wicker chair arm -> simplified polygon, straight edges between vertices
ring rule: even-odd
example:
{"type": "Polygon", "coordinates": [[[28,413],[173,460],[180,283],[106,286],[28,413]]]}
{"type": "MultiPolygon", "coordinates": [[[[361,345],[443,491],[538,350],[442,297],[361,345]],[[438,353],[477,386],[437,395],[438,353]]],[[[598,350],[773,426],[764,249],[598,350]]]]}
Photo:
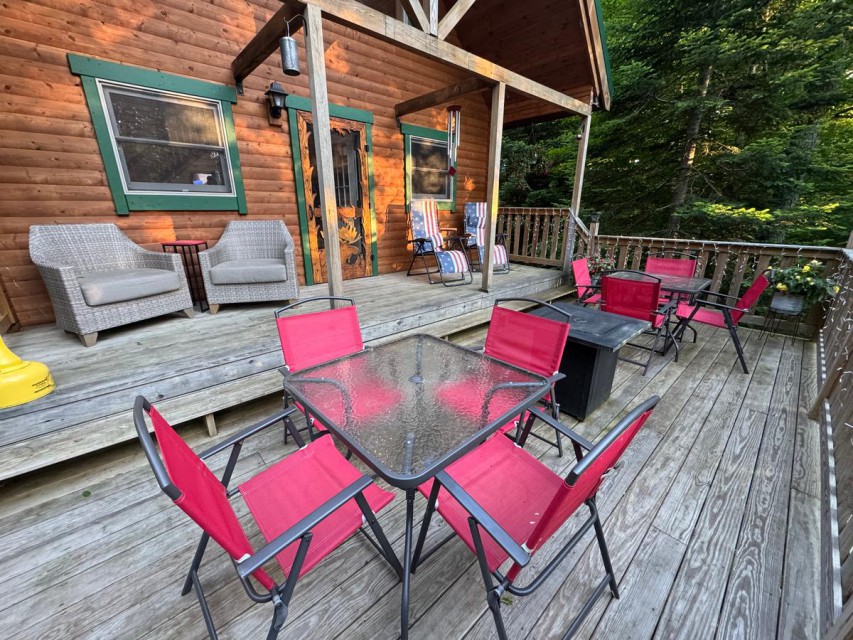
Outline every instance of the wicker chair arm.
{"type": "Polygon", "coordinates": [[[201,269],[205,271],[228,259],[228,253],[226,244],[220,240],[218,243],[211,248],[201,252],[199,252],[198,257],[201,269]]]}
{"type": "Polygon", "coordinates": [[[144,250],[143,248],[142,252],[137,252],[134,256],[134,261],[136,265],[142,268],[148,268],[169,270],[178,272],[183,269],[181,258],[179,254],[144,250]]]}

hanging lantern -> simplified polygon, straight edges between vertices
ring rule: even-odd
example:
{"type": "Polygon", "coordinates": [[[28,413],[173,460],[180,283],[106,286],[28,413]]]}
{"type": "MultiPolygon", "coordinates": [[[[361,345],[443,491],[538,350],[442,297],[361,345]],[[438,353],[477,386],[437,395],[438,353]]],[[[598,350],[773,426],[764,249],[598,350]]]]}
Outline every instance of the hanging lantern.
{"type": "Polygon", "coordinates": [[[301,74],[297,43],[295,39],[291,36],[289,27],[290,22],[298,18],[302,18],[301,13],[290,20],[285,20],[286,30],[286,35],[281,38],[279,42],[281,55],[282,69],[285,74],[291,76],[297,76],[301,74]]]}
{"type": "Polygon", "coordinates": [[[460,138],[461,116],[461,105],[451,105],[447,107],[447,130],[448,156],[449,164],[448,173],[452,176],[456,174],[457,154],[460,138]]]}

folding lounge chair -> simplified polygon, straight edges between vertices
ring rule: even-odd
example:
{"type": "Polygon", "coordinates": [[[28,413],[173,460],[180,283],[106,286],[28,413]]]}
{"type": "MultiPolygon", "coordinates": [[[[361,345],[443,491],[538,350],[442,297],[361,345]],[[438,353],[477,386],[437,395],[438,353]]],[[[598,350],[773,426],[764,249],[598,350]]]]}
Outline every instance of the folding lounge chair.
{"type": "Polygon", "coordinates": [[[599,291],[600,287],[592,284],[591,277],[589,272],[588,261],[586,258],[573,260],[572,265],[573,274],[577,292],[578,304],[587,305],[591,305],[600,304],[601,298],[599,291]]]}
{"type": "Polygon", "coordinates": [[[693,333],[693,341],[696,342],[696,331],[689,323],[696,322],[716,327],[727,329],[733,342],[744,373],[749,373],[745,360],[742,347],[737,332],[737,327],[741,319],[756,303],[764,291],[769,285],[769,281],[764,274],[760,274],[739,299],[724,294],[708,292],[707,295],[714,296],[720,299],[736,300],[733,305],[705,300],[699,300],[696,304],[684,303],[679,304],[676,310],[676,316],[680,322],[676,330],[677,338],[681,339],[686,328],[690,329],[693,333]]]}
{"type": "MultiPolygon", "coordinates": [[[[282,373],[288,375],[316,365],[364,350],[358,315],[353,298],[323,296],[306,299],[293,303],[275,311],[277,328],[285,362],[282,373]],[[308,303],[333,301],[348,302],[348,306],[296,315],[286,315],[288,311],[308,303]]],[[[355,412],[378,411],[399,401],[399,394],[376,382],[371,375],[355,377],[354,384],[371,386],[370,406],[354,406],[355,412]]],[[[322,433],[327,429],[311,416],[306,414],[306,422],[311,440],[316,436],[314,428],[322,433]]],[[[284,404],[285,408],[289,407],[290,399],[285,391],[284,404]]],[[[296,404],[301,413],[306,413],[301,405],[296,404]]],[[[289,433],[285,429],[285,443],[289,433]]],[[[355,396],[363,398],[363,393],[355,396]]]]}
{"type": "MultiPolygon", "coordinates": [[[[467,247],[475,249],[476,260],[471,263],[475,270],[481,270],[484,259],[486,240],[487,202],[473,202],[465,204],[465,231],[468,238],[467,247]]],[[[507,250],[505,244],[505,234],[496,233],[492,256],[493,256],[493,273],[507,273],[510,269],[507,250]]]]}
{"type": "Polygon", "coordinates": [[[473,277],[465,250],[464,239],[459,237],[449,238],[446,242],[439,228],[437,203],[433,200],[412,200],[410,210],[411,241],[413,254],[407,276],[427,274],[430,284],[443,283],[446,287],[472,283],[473,277]],[[426,258],[430,256],[435,257],[436,268],[429,268],[426,258]],[[422,265],[420,270],[412,271],[418,259],[422,265]],[[433,280],[434,273],[439,273],[440,280],[433,280]],[[456,245],[459,249],[451,249],[456,245]]]}
{"type": "Polygon", "coordinates": [[[643,375],[645,375],[652,357],[656,351],[660,338],[664,338],[663,350],[664,354],[669,340],[675,348],[675,360],[678,361],[679,345],[669,327],[671,314],[677,302],[667,302],[661,306],[660,291],[660,278],[638,271],[625,270],[608,272],[602,279],[602,297],[600,308],[603,311],[651,322],[651,329],[645,334],[656,336],[651,347],[634,343],[627,343],[631,346],[649,351],[649,358],[644,362],[621,356],[617,359],[643,367],[643,375]],[[618,273],[632,273],[635,277],[630,279],[617,277],[618,273]]]}
{"type": "Polygon", "coordinates": [[[594,445],[538,409],[533,409],[523,432],[528,432],[533,419],[543,420],[572,440],[580,451],[577,462],[565,478],[556,474],[525,450],[504,438],[492,438],[420,487],[428,502],[414,557],[415,568],[429,555],[421,553],[433,511],[437,510],[447,523],[477,557],[486,590],[486,599],[493,616],[499,638],[506,640],[507,636],[501,612],[501,600],[505,592],[519,597],[529,595],[541,586],[590,529],[594,528],[605,572],[563,637],[568,639],[576,632],[595,603],[608,587],[615,598],[619,596],[615,574],[611,564],[600,517],[596,507],[596,493],[638,431],[646,421],[659,400],[655,395],[628,414],[604,438],[594,445]],[[544,568],[524,586],[516,584],[522,570],[534,556],[584,503],[591,514],[544,568]],[[507,561],[511,561],[505,573],[499,570],[507,561]]]}
{"type": "Polygon", "coordinates": [[[138,395],[134,408],[134,422],[139,439],[160,487],[203,531],[181,595],[195,589],[210,639],[216,640],[217,636],[211,613],[199,578],[199,570],[206,547],[211,538],[225,550],[235,565],[238,577],[249,598],[255,602],[271,602],[275,608],[267,639],[274,640],[287,619],[289,605],[298,578],[305,574],[355,532],[361,530],[401,577],[402,569],[374,514],[393,500],[393,495],[376,486],[343,458],[329,437],[321,438],[306,446],[294,428],[291,434],[301,448],[237,487],[228,489],[244,440],[270,426],[284,420],[294,408],[278,413],[215,446],[197,456],[144,397],[138,395]],[[255,551],[229,500],[236,493],[241,494],[256,524],[267,544],[255,551]],[[222,479],[217,479],[203,461],[225,450],[231,450],[222,479]],[[284,584],[278,584],[264,569],[275,558],[285,575],[284,584]],[[163,461],[158,453],[145,421],[145,413],[152,423],[163,461]],[[363,530],[363,524],[370,525],[375,541],[363,530]]]}

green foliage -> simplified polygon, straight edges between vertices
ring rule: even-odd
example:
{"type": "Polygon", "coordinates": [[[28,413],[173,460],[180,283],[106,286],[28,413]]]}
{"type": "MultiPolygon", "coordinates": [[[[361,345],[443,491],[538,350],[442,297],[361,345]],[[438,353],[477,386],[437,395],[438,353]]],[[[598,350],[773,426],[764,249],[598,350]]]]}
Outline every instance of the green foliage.
{"type": "Polygon", "coordinates": [[[784,269],[775,269],[769,272],[768,278],[776,291],[803,296],[807,307],[821,300],[826,296],[838,294],[839,288],[834,281],[824,276],[825,265],[819,261],[814,260],[805,264],[792,266],[784,269]]]}
{"type": "MultiPolygon", "coordinates": [[[[582,211],[601,211],[602,233],[668,236],[668,227],[678,221],[681,237],[843,246],[853,223],[853,2],[836,0],[653,0],[644,4],[624,0],[603,0],[611,56],[614,101],[611,112],[596,112],[592,121],[582,211]],[[674,206],[680,164],[687,140],[688,122],[697,116],[700,122],[692,164],[685,174],[687,198],[683,205],[674,206]],[[706,72],[710,78],[706,92],[699,91],[700,80],[706,72]]],[[[509,206],[567,206],[571,199],[579,127],[576,118],[508,131],[505,137],[502,201],[509,206]]]]}

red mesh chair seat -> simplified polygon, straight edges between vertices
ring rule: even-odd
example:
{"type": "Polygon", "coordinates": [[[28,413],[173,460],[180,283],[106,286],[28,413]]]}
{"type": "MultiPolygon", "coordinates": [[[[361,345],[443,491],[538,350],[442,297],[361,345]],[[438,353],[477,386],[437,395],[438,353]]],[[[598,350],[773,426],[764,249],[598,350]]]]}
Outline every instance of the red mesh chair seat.
{"type": "MultiPolygon", "coordinates": [[[[449,467],[446,471],[520,544],[526,543],[538,521],[532,514],[544,514],[549,504],[563,480],[525,450],[515,445],[510,439],[501,437],[491,439],[449,467]]],[[[442,486],[437,501],[437,510],[471,550],[476,553],[468,522],[469,514],[442,486]]],[[[487,535],[483,540],[489,569],[494,571],[508,559],[508,553],[487,535]]],[[[432,484],[431,480],[419,487],[419,491],[428,499],[432,484]]]]}
{"type": "MultiPolygon", "coordinates": [[[[362,476],[338,451],[330,437],[322,437],[303,449],[297,451],[238,487],[265,540],[269,542],[362,476]]],[[[313,536],[299,576],[304,575],[326,556],[363,525],[362,513],[355,501],[351,500],[312,529],[313,536]]],[[[364,493],[372,511],[378,512],[392,501],[394,495],[372,484],[364,493]]],[[[275,557],[286,574],[292,565],[298,546],[297,541],[275,557]]]]}
{"type": "Polygon", "coordinates": [[[693,277],[696,267],[697,261],[693,259],[670,258],[649,256],[646,262],[645,271],[652,274],[670,275],[688,277],[693,277]]]}
{"type": "Polygon", "coordinates": [[[363,344],[359,322],[355,305],[340,308],[275,318],[286,365],[290,371],[294,372],[363,350],[363,344]]]}
{"type": "Polygon", "coordinates": [[[700,307],[697,309],[697,305],[686,303],[680,303],[676,310],[676,316],[680,319],[688,319],[693,314],[692,320],[705,324],[721,328],[727,328],[725,318],[722,311],[700,307]]]}

